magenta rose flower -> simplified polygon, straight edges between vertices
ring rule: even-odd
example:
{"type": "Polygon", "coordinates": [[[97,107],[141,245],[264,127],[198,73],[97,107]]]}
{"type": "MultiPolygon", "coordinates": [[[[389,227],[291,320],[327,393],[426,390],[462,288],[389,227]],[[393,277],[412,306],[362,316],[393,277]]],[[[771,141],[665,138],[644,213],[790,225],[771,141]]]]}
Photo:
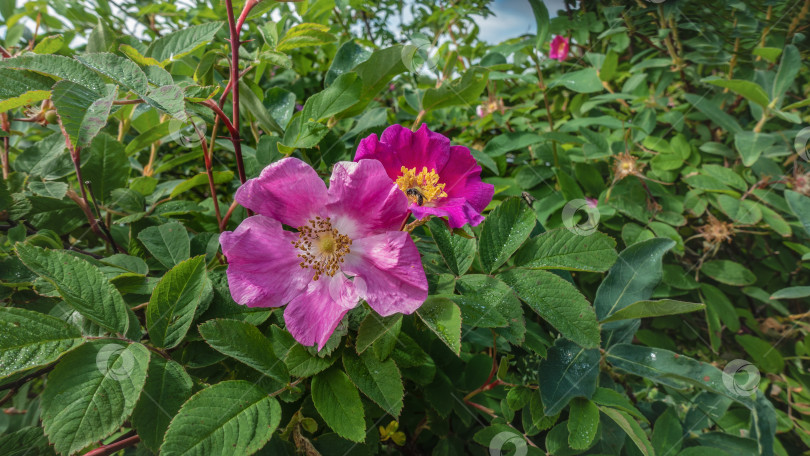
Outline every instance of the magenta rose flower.
{"type": "Polygon", "coordinates": [[[565,37],[559,35],[554,37],[550,44],[550,49],[549,58],[557,60],[560,62],[564,61],[567,57],[569,52],[569,39],[565,37]]]}
{"type": "Polygon", "coordinates": [[[266,167],[259,177],[249,180],[236,191],[235,201],[258,214],[244,220],[234,232],[223,232],[219,240],[228,262],[227,276],[230,290],[235,302],[252,307],[275,307],[285,305],[284,318],[288,330],[300,344],[324,346],[345,314],[363,299],[381,316],[414,312],[427,297],[428,286],[420,255],[409,234],[398,229],[407,212],[407,198],[389,179],[381,163],[373,160],[336,163],[328,188],[312,167],[295,158],[285,158],[266,167]],[[295,231],[285,230],[282,225],[293,227],[295,231]]]}
{"type": "Polygon", "coordinates": [[[409,209],[418,220],[430,215],[447,218],[450,228],[459,228],[468,223],[474,227],[484,220],[481,213],[491,201],[494,193],[494,186],[481,181],[481,168],[465,146],[450,145],[450,140],[443,135],[430,131],[425,124],[415,133],[399,124],[387,128],[379,139],[375,133],[361,141],[354,160],[375,159],[382,163],[388,175],[407,197],[410,203],[409,209]]]}

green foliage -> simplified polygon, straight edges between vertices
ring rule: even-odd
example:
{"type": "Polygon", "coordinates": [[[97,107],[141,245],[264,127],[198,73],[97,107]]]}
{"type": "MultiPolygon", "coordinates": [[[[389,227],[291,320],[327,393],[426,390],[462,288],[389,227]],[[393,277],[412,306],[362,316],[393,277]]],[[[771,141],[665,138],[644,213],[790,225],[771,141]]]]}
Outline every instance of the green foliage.
{"type": "Polygon", "coordinates": [[[719,1],[563,2],[529,1],[519,13],[535,23],[497,44],[482,39],[506,2],[458,0],[450,6],[428,1],[235,2],[231,24],[226,2],[0,1],[0,130],[3,179],[0,183],[0,422],[0,454],[75,454],[121,447],[125,454],[197,455],[218,454],[556,454],[692,456],[801,454],[810,444],[807,302],[810,292],[810,152],[807,148],[810,96],[807,7],[789,2],[719,1]],[[409,227],[429,282],[428,298],[413,314],[381,317],[364,300],[348,312],[322,350],[299,344],[288,331],[282,301],[251,309],[235,303],[218,237],[254,215],[234,201],[239,186],[285,156],[302,159],[327,179],[335,162],[352,160],[361,140],[394,124],[417,128],[423,123],[471,152],[495,193],[480,225],[452,229],[438,216],[409,227]],[[548,58],[553,37],[568,37],[571,51],[562,62],[548,58]]]}

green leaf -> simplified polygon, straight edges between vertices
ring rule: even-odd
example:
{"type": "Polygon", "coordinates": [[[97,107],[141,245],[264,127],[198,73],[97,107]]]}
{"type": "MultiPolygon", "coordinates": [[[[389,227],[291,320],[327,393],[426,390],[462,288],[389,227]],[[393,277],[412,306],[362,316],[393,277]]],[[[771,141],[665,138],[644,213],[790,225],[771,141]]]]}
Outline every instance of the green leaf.
{"type": "Polygon", "coordinates": [[[546,359],[542,360],[538,369],[539,377],[539,388],[545,416],[553,416],[560,412],[569,402],[573,397],[583,397],[589,399],[594,395],[599,372],[600,353],[598,349],[584,349],[573,342],[563,338],[559,338],[555,342],[553,347],[549,348],[546,359]]]}
{"type": "Polygon", "coordinates": [[[566,338],[585,348],[595,348],[599,346],[600,340],[599,327],[594,310],[582,294],[569,282],[555,274],[540,270],[511,269],[499,277],[512,288],[522,300],[539,315],[556,329],[566,338]]]}
{"type": "Polygon", "coordinates": [[[0,60],[0,68],[12,68],[35,71],[35,72],[50,75],[73,82],[91,90],[96,95],[103,93],[105,86],[104,80],[99,75],[76,60],[63,56],[49,54],[45,55],[30,54],[21,56],[0,60]]]}
{"type": "Polygon", "coordinates": [[[125,88],[139,95],[145,94],[148,89],[148,82],[145,73],[132,61],[110,53],[97,53],[93,54],[85,54],[76,57],[80,62],[94,70],[108,77],[125,88]]]}
{"type": "Polygon", "coordinates": [[[616,74],[616,70],[618,66],[618,54],[611,49],[606,55],[605,59],[602,64],[598,71],[598,75],[601,81],[610,81],[614,78],[616,74]]]}
{"type": "Polygon", "coordinates": [[[586,68],[584,69],[565,73],[558,78],[549,83],[549,89],[561,85],[575,92],[582,93],[591,93],[603,91],[604,89],[595,68],[586,68]]]}
{"type": "Polygon", "coordinates": [[[738,388],[729,389],[724,382],[724,372],[710,364],[702,362],[668,350],[628,344],[618,344],[611,347],[606,354],[606,360],[616,368],[629,373],[678,389],[683,389],[691,385],[718,394],[725,396],[739,402],[747,407],[752,409],[754,401],[747,394],[753,395],[753,391],[744,391],[738,388]]]}
{"type": "Polygon", "coordinates": [[[713,79],[709,80],[704,80],[704,82],[720,87],[726,88],[754,103],[764,108],[768,107],[769,101],[768,96],[763,88],[758,84],[751,81],[736,79],[726,80],[728,79],[713,79]]]}
{"type": "Polygon", "coordinates": [[[336,369],[330,369],[315,376],[311,381],[312,399],[316,409],[328,426],[343,438],[356,442],[361,442],[365,441],[366,428],[362,403],[357,389],[346,374],[342,370],[336,369]]]}
{"type": "Polygon", "coordinates": [[[753,225],[759,222],[762,218],[762,212],[758,203],[750,200],[743,200],[725,194],[721,194],[716,196],[717,205],[728,217],[738,224],[747,225],[753,225]]]}
{"type": "Polygon", "coordinates": [[[185,94],[183,88],[177,85],[171,84],[152,88],[142,97],[148,104],[164,112],[181,121],[186,121],[188,116],[185,111],[185,105],[184,98],[185,94]]]}
{"type": "Polygon", "coordinates": [[[45,37],[34,47],[33,52],[37,54],[55,54],[64,46],[65,42],[63,35],[51,35],[45,37]]]}
{"type": "Polygon", "coordinates": [[[810,286],[797,286],[795,287],[790,287],[784,288],[772,294],[770,297],[771,300],[788,299],[797,299],[806,297],[810,296],[810,286]]]}
{"type": "Polygon", "coordinates": [[[416,312],[424,322],[448,347],[453,352],[459,356],[461,345],[461,312],[458,306],[452,300],[440,297],[430,296],[428,298],[416,312]]]}
{"type": "Polygon", "coordinates": [[[13,432],[7,432],[0,436],[0,454],[7,456],[30,456],[35,455],[39,456],[54,455],[53,447],[49,443],[41,427],[29,426],[13,432]]]}
{"type": "Polygon", "coordinates": [[[129,326],[128,309],[119,291],[111,284],[100,270],[89,262],[61,250],[49,250],[18,243],[16,249],[20,260],[30,269],[55,287],[66,303],[97,324],[115,333],[126,334],[129,326]]]}
{"type": "Polygon", "coordinates": [[[567,426],[569,433],[568,440],[568,444],[572,449],[583,450],[589,448],[593,443],[596,436],[599,423],[599,409],[594,403],[587,399],[581,398],[576,398],[571,401],[567,426]]]}
{"type": "Polygon", "coordinates": [[[66,353],[81,345],[83,341],[81,333],[77,328],[57,318],[37,312],[14,307],[0,307],[0,378],[5,378],[15,373],[50,364],[66,353]]]}
{"type": "Polygon", "coordinates": [[[802,60],[798,50],[793,44],[788,44],[784,49],[779,67],[773,83],[772,97],[776,100],[781,99],[794,82],[802,64],[802,60]]]}
{"type": "Polygon", "coordinates": [[[356,350],[358,354],[362,354],[371,346],[380,347],[380,352],[385,355],[377,357],[384,360],[393,349],[402,324],[402,314],[397,314],[387,317],[381,317],[372,311],[363,321],[358,329],[356,344],[356,350]]]}
{"type": "Polygon", "coordinates": [[[64,79],[53,86],[52,101],[60,118],[65,131],[74,147],[80,150],[90,145],[92,140],[106,124],[112,105],[117,93],[116,87],[106,89],[104,95],[100,96],[81,85],[64,79]]]}
{"type": "Polygon", "coordinates": [[[74,172],[74,167],[71,159],[69,155],[64,153],[66,147],[64,138],[60,133],[55,133],[48,136],[27,148],[17,158],[14,162],[14,167],[17,171],[21,171],[48,180],[58,179],[74,172]]]}
{"type": "Polygon", "coordinates": [[[189,258],[190,254],[190,242],[188,235],[184,226],[177,221],[157,226],[149,227],[143,230],[138,234],[138,238],[152,255],[162,264],[168,268],[172,267],[189,258]]]}
{"type": "Polygon", "coordinates": [[[352,70],[359,64],[366,60],[371,56],[371,52],[357,44],[353,39],[342,44],[335,55],[325,76],[325,85],[328,86],[332,84],[337,77],[352,70]]]}
{"type": "Polygon", "coordinates": [[[82,167],[82,176],[85,181],[89,181],[92,186],[93,193],[98,200],[103,203],[108,203],[113,190],[126,186],[130,168],[130,164],[126,157],[124,146],[113,137],[105,132],[95,137],[86,152],[90,155],[89,159],[82,167]]]}
{"type": "Polygon", "coordinates": [[[591,399],[596,404],[613,408],[617,408],[644,422],[648,422],[644,416],[633,404],[627,396],[614,390],[602,387],[598,387],[593,395],[591,399]]]}
{"type": "Polygon", "coordinates": [[[479,239],[479,250],[481,261],[485,271],[491,273],[507,261],[511,256],[529,236],[535,225],[535,216],[531,208],[519,198],[512,197],[502,202],[496,209],[491,212],[484,222],[479,239]]]}
{"type": "Polygon", "coordinates": [[[510,287],[498,278],[481,274],[469,274],[459,278],[456,284],[459,293],[464,297],[472,297],[475,302],[482,302],[486,313],[477,319],[472,319],[465,322],[469,327],[479,326],[484,319],[488,318],[488,314],[494,312],[498,314],[507,321],[508,327],[502,332],[513,344],[523,344],[526,329],[521,302],[510,287]]]}
{"type": "Polygon", "coordinates": [[[150,360],[143,392],[132,414],[132,422],[144,444],[155,453],[159,450],[172,418],[176,415],[183,403],[191,397],[192,393],[193,381],[180,364],[174,361],[157,356],[153,356],[150,360]]]}
{"type": "Polygon", "coordinates": [[[255,326],[243,321],[224,319],[208,320],[199,326],[200,334],[210,346],[221,353],[236,359],[264,374],[282,383],[286,383],[290,380],[284,363],[274,354],[271,341],[260,332],[255,326]]]}
{"type": "Polygon", "coordinates": [[[146,310],[146,322],[151,341],[159,347],[172,348],[178,345],[184,338],[192,322],[194,315],[201,300],[206,281],[205,258],[201,255],[179,263],[164,275],[155,287],[146,310]]]}
{"type": "Polygon", "coordinates": [[[121,427],[134,408],[145,382],[149,360],[149,351],[139,343],[128,344],[110,339],[87,343],[66,355],[48,376],[47,385],[41,397],[42,421],[46,434],[58,453],[72,454],[109,435],[121,427]]]}
{"type": "Polygon", "coordinates": [[[509,132],[498,135],[488,142],[483,151],[486,154],[491,157],[498,157],[512,151],[522,149],[542,141],[542,136],[532,132],[509,132]]]}
{"type": "MultiPolygon", "coordinates": [[[[443,221],[434,218],[429,221],[427,225],[440,253],[451,272],[457,276],[463,275],[471,266],[475,256],[476,250],[476,241],[451,232],[443,221]]],[[[471,234],[470,228],[466,228],[465,233],[471,234]]]]}
{"type": "Polygon", "coordinates": [[[670,299],[654,300],[649,300],[639,301],[623,308],[601,321],[602,323],[621,320],[681,314],[700,310],[706,307],[704,304],[679,301],[670,299]]]}
{"type": "Polygon", "coordinates": [[[342,118],[352,117],[361,113],[368,104],[384,89],[394,76],[408,70],[403,62],[407,50],[402,45],[395,45],[390,47],[374,51],[368,59],[356,66],[354,70],[363,82],[360,101],[351,108],[341,114],[342,118]]]}
{"type": "Polygon", "coordinates": [[[661,414],[655,422],[653,429],[651,442],[656,454],[666,454],[669,450],[676,454],[680,451],[684,437],[683,433],[683,429],[677,415],[676,409],[672,407],[668,407],[665,412],[661,414]]]}
{"type": "MultiPolygon", "coordinates": [[[[259,124],[264,131],[281,134],[285,133],[285,129],[276,121],[276,113],[269,112],[268,109],[250,88],[249,86],[240,80],[240,109],[251,114],[259,124]]],[[[293,106],[295,100],[293,95],[292,106],[290,112],[293,106]]]]}
{"type": "Polygon", "coordinates": [[[766,372],[776,374],[783,372],[785,365],[784,359],[778,350],[774,350],[774,345],[753,335],[736,335],[735,340],[752,358],[755,365],[760,369],[766,372]]]}
{"type": "Polygon", "coordinates": [[[700,270],[702,273],[721,283],[734,286],[743,286],[750,285],[756,282],[756,277],[749,269],[738,263],[728,260],[712,260],[703,264],[700,270]]]}
{"type": "Polygon", "coordinates": [[[320,46],[336,41],[336,37],[328,32],[329,28],[323,25],[314,23],[302,23],[291,27],[277,45],[276,50],[280,52],[284,52],[301,47],[320,46]]]}
{"type": "Polygon", "coordinates": [[[310,377],[328,368],[334,361],[337,357],[322,357],[310,354],[308,349],[295,341],[291,334],[287,331],[273,325],[271,329],[274,353],[286,364],[290,374],[299,377],[310,377]]]}
{"type": "Polygon", "coordinates": [[[743,131],[742,128],[735,118],[719,108],[715,102],[710,98],[708,98],[704,95],[700,95],[687,93],[683,95],[687,101],[701,112],[708,118],[716,124],[726,130],[735,134],[743,131]]]}
{"type": "Polygon", "coordinates": [[[549,38],[550,34],[550,26],[549,13],[543,1],[537,0],[529,0],[529,2],[534,14],[537,27],[536,39],[535,46],[537,50],[542,50],[549,38]]]}
{"type": "Polygon", "coordinates": [[[146,53],[146,57],[150,57],[164,64],[169,61],[176,60],[192,52],[199,47],[211,42],[218,31],[222,26],[224,22],[211,22],[205,24],[187,27],[159,38],[154,41],[149,47],[146,53]]]}
{"type": "Polygon", "coordinates": [[[270,440],[281,419],[281,409],[277,400],[269,396],[259,387],[247,381],[235,380],[220,382],[197,393],[184,403],[177,414],[171,422],[160,451],[161,456],[182,456],[222,454],[249,455],[258,451],[270,440]]]}
{"type": "MultiPolygon", "coordinates": [[[[654,238],[631,245],[619,254],[619,258],[597,290],[594,302],[597,318],[600,322],[614,313],[633,303],[650,299],[653,291],[663,277],[662,257],[675,246],[675,242],[669,239],[654,238]]],[[[603,345],[607,347],[615,343],[631,338],[638,326],[638,320],[627,320],[625,321],[608,323],[603,326],[603,345]]]]}
{"type": "Polygon", "coordinates": [[[524,268],[555,269],[601,272],[608,270],[615,262],[618,256],[615,250],[616,242],[610,237],[597,231],[588,236],[582,236],[570,230],[560,228],[543,233],[529,240],[517,253],[515,259],[515,264],[524,268]]]}
{"type": "Polygon", "coordinates": [[[349,108],[358,102],[361,94],[362,82],[354,71],[340,75],[329,87],[307,99],[302,112],[302,119],[310,121],[320,121],[331,117],[349,108]]]}
{"type": "Polygon", "coordinates": [[[381,362],[372,352],[368,351],[359,356],[355,355],[349,351],[345,351],[342,360],[346,372],[354,384],[368,397],[376,403],[387,413],[394,417],[398,417],[403,407],[404,388],[402,382],[400,373],[395,362],[391,358],[381,362]]]}
{"type": "MultiPolygon", "coordinates": [[[[170,197],[174,198],[183,193],[195,187],[209,184],[208,175],[204,171],[182,182],[173,189],[170,195],[170,197]]],[[[213,171],[213,179],[215,184],[224,184],[232,181],[234,176],[233,171],[213,171]]]]}
{"type": "Polygon", "coordinates": [[[65,182],[45,182],[31,181],[28,186],[30,191],[37,195],[60,200],[63,199],[66,194],[69,187],[65,182]]]}
{"type": "Polygon", "coordinates": [[[764,150],[774,144],[776,138],[773,135],[749,131],[741,131],[734,134],[734,144],[742,159],[744,166],[749,167],[753,165],[759,158],[764,150]]]}
{"type": "Polygon", "coordinates": [[[0,68],[0,103],[0,112],[4,112],[12,109],[46,99],[50,97],[51,89],[54,83],[52,78],[29,71],[20,70],[9,68],[0,68]]]}
{"type": "Polygon", "coordinates": [[[282,129],[286,127],[294,111],[296,99],[295,94],[279,87],[274,87],[267,91],[265,98],[265,104],[268,112],[279,126],[282,129]]]}
{"type": "Polygon", "coordinates": [[[424,111],[428,112],[435,110],[459,105],[463,105],[469,107],[477,102],[488,81],[489,70],[481,67],[473,67],[466,71],[460,78],[453,81],[447,81],[437,88],[428,88],[425,92],[421,104],[424,111]]]}
{"type": "Polygon", "coordinates": [[[599,410],[604,413],[614,421],[630,438],[635,444],[644,456],[655,456],[655,452],[652,445],[640,425],[627,413],[619,410],[606,407],[599,407],[599,410]]]}
{"type": "Polygon", "coordinates": [[[51,97],[51,90],[32,90],[23,93],[18,96],[7,98],[4,97],[0,103],[0,112],[4,112],[23,106],[36,104],[36,103],[47,99],[51,97]]]}
{"type": "Polygon", "coordinates": [[[807,232],[810,234],[810,198],[797,192],[790,190],[786,190],[784,194],[786,200],[791,211],[798,217],[799,221],[807,232]]]}

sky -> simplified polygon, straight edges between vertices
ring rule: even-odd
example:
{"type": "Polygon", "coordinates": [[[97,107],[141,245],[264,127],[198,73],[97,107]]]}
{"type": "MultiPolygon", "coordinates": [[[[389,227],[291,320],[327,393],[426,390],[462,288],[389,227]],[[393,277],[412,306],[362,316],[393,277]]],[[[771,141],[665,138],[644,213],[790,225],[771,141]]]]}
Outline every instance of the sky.
{"type": "MultiPolygon", "coordinates": [[[[488,42],[495,44],[507,39],[529,33],[536,34],[536,25],[532,9],[527,0],[495,0],[489,7],[496,15],[479,21],[480,38],[488,42]]],[[[563,0],[543,0],[551,17],[556,16],[557,9],[564,9],[563,0]]]]}

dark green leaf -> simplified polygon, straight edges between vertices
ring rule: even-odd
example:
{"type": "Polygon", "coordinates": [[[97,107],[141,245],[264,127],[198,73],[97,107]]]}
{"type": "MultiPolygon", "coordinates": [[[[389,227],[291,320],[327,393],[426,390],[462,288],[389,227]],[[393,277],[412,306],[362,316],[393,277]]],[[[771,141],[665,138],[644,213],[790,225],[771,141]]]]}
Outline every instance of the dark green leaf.
{"type": "Polygon", "coordinates": [[[519,198],[508,198],[489,214],[483,225],[479,240],[479,251],[482,264],[486,272],[492,272],[505,263],[528,237],[535,225],[535,216],[532,210],[519,198]]]}
{"type": "Polygon", "coordinates": [[[202,456],[216,454],[253,454],[263,447],[271,438],[281,419],[281,409],[277,401],[256,385],[246,381],[235,380],[220,382],[197,393],[184,403],[172,421],[166,434],[160,453],[164,456],[202,456]]]}
{"type": "Polygon", "coordinates": [[[68,304],[83,315],[106,329],[121,334],[126,334],[129,326],[128,309],[121,295],[98,268],[90,263],[64,251],[56,250],[48,250],[19,243],[16,246],[18,257],[30,269],[55,287],[57,291],[68,304]]]}
{"type": "Polygon", "coordinates": [[[357,389],[346,374],[338,369],[330,369],[319,374],[312,379],[312,400],[318,412],[329,427],[342,437],[355,442],[364,442],[366,433],[366,428],[362,403],[357,389]]]}
{"type": "Polygon", "coordinates": [[[132,411],[141,393],[146,377],[149,360],[149,349],[138,343],[127,344],[111,339],[85,344],[65,356],[48,376],[47,386],[42,395],[42,420],[45,431],[58,453],[72,454],[116,431],[132,411]]]}

